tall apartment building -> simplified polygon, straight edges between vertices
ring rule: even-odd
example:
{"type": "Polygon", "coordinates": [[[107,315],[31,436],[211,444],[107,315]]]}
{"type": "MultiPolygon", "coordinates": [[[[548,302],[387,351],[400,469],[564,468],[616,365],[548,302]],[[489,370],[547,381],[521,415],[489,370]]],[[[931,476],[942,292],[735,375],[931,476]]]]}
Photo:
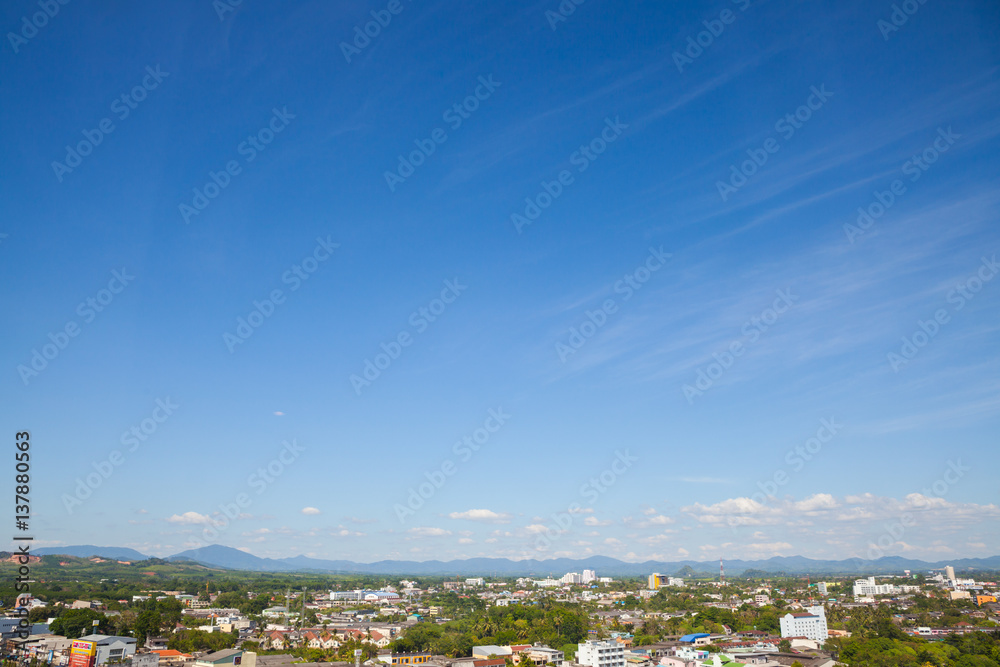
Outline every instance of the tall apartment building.
{"type": "Polygon", "coordinates": [[[819,641],[825,641],[828,637],[827,623],[824,606],[808,607],[806,612],[798,613],[789,613],[779,619],[781,635],[783,638],[792,637],[805,637],[819,641]]]}
{"type": "Polygon", "coordinates": [[[623,644],[613,641],[588,640],[584,643],[578,644],[577,663],[589,667],[625,667],[625,649],[623,644]]]}
{"type": "Polygon", "coordinates": [[[651,590],[656,590],[665,584],[665,580],[660,573],[653,573],[648,576],[648,585],[647,587],[651,590]]]}
{"type": "Polygon", "coordinates": [[[588,584],[598,579],[594,570],[589,570],[585,569],[582,573],[581,578],[581,583],[588,584]]]}

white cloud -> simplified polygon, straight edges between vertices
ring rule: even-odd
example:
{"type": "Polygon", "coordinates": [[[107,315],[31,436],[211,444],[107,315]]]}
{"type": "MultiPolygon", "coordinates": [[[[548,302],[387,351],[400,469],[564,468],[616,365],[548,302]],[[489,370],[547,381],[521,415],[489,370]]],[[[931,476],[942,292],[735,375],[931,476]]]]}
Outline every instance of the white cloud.
{"type": "Polygon", "coordinates": [[[302,514],[307,515],[317,515],[322,514],[320,510],[314,507],[304,507],[301,511],[302,514]]]}
{"type": "Polygon", "coordinates": [[[816,494],[794,504],[794,509],[799,511],[808,512],[824,509],[833,509],[841,506],[831,494],[816,494]]]}
{"type": "Polygon", "coordinates": [[[654,525],[669,525],[675,523],[676,521],[674,518],[663,515],[657,515],[647,520],[649,524],[654,525]]]}
{"type": "Polygon", "coordinates": [[[175,514],[165,520],[171,523],[200,525],[201,524],[214,525],[215,521],[210,516],[198,513],[193,511],[189,511],[179,515],[175,514]]]}
{"type": "Polygon", "coordinates": [[[337,529],[333,530],[330,534],[337,537],[362,537],[366,535],[364,532],[352,531],[340,525],[337,529]]]}
{"type": "Polygon", "coordinates": [[[408,530],[408,533],[417,537],[438,537],[451,535],[451,531],[435,527],[413,527],[408,530]]]}
{"type": "Polygon", "coordinates": [[[449,518],[454,519],[486,522],[493,523],[509,523],[511,518],[510,514],[499,513],[486,509],[471,509],[464,512],[453,512],[448,515],[449,518]]]}
{"type": "Polygon", "coordinates": [[[593,527],[600,526],[607,526],[612,524],[612,520],[606,520],[602,521],[593,516],[587,516],[584,521],[584,525],[593,527]]]}

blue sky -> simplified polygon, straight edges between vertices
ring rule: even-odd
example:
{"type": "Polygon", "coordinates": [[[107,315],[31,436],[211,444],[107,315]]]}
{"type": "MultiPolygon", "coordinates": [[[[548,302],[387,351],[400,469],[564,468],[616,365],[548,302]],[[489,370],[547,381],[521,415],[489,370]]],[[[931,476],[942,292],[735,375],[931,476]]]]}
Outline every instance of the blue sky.
{"type": "Polygon", "coordinates": [[[3,6],[2,103],[6,140],[0,183],[4,328],[2,397],[8,432],[31,430],[31,525],[39,544],[114,544],[164,556],[211,540],[267,556],[307,555],[355,560],[609,555],[625,559],[908,556],[932,560],[1000,554],[997,429],[1000,419],[998,234],[1000,7],[985,1],[908,5],[905,23],[889,2],[562,3],[547,2],[330,4],[325,2],[100,6],[74,0],[39,18],[39,4],[20,0],[3,6]]]}

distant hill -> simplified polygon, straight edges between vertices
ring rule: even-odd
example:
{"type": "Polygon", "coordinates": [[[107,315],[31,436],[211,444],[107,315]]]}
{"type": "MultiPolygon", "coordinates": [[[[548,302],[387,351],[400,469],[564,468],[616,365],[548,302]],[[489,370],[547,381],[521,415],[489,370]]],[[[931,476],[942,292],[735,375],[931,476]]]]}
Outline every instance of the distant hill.
{"type": "MultiPolygon", "coordinates": [[[[170,562],[191,562],[228,569],[261,572],[308,572],[397,575],[469,576],[473,575],[526,576],[542,577],[587,569],[596,570],[600,576],[645,576],[653,572],[675,576],[689,576],[693,572],[717,572],[717,561],[693,561],[629,563],[605,556],[596,556],[584,559],[513,560],[502,558],[477,558],[448,561],[402,561],[390,560],[366,563],[343,560],[328,560],[300,556],[278,559],[262,558],[238,549],[221,545],[212,545],[199,549],[185,551],[166,558],[170,562]]],[[[897,574],[906,569],[919,573],[952,565],[958,570],[1000,570],[1000,556],[985,558],[929,562],[892,556],[872,561],[840,560],[818,560],[797,556],[748,561],[738,560],[725,561],[726,576],[735,577],[748,570],[755,573],[801,575],[897,574]]],[[[121,560],[142,560],[148,557],[130,548],[84,546],[52,547],[35,550],[36,555],[64,554],[85,558],[96,555],[121,560]]]]}
{"type": "Polygon", "coordinates": [[[299,568],[282,561],[258,557],[238,549],[220,545],[212,545],[201,548],[189,550],[167,557],[168,562],[187,560],[205,564],[240,570],[271,572],[293,571],[299,568]]]}
{"type": "Polygon", "coordinates": [[[67,555],[82,558],[99,557],[117,560],[140,561],[151,557],[132,549],[120,547],[103,547],[91,545],[80,545],[78,546],[54,547],[45,547],[31,550],[34,555],[67,555]]]}

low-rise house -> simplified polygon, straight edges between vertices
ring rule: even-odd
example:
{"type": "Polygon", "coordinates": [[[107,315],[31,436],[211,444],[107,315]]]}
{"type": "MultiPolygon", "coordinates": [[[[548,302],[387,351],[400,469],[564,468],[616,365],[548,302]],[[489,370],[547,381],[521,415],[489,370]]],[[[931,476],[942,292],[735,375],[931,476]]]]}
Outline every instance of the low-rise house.
{"type": "Polygon", "coordinates": [[[213,652],[200,657],[194,663],[195,667],[225,667],[229,666],[240,665],[243,653],[243,651],[238,649],[226,649],[219,651],[213,652]]]}
{"type": "Polygon", "coordinates": [[[192,656],[176,650],[168,649],[158,649],[151,652],[158,654],[159,658],[158,662],[161,667],[178,667],[185,664],[191,660],[192,656]]]}

